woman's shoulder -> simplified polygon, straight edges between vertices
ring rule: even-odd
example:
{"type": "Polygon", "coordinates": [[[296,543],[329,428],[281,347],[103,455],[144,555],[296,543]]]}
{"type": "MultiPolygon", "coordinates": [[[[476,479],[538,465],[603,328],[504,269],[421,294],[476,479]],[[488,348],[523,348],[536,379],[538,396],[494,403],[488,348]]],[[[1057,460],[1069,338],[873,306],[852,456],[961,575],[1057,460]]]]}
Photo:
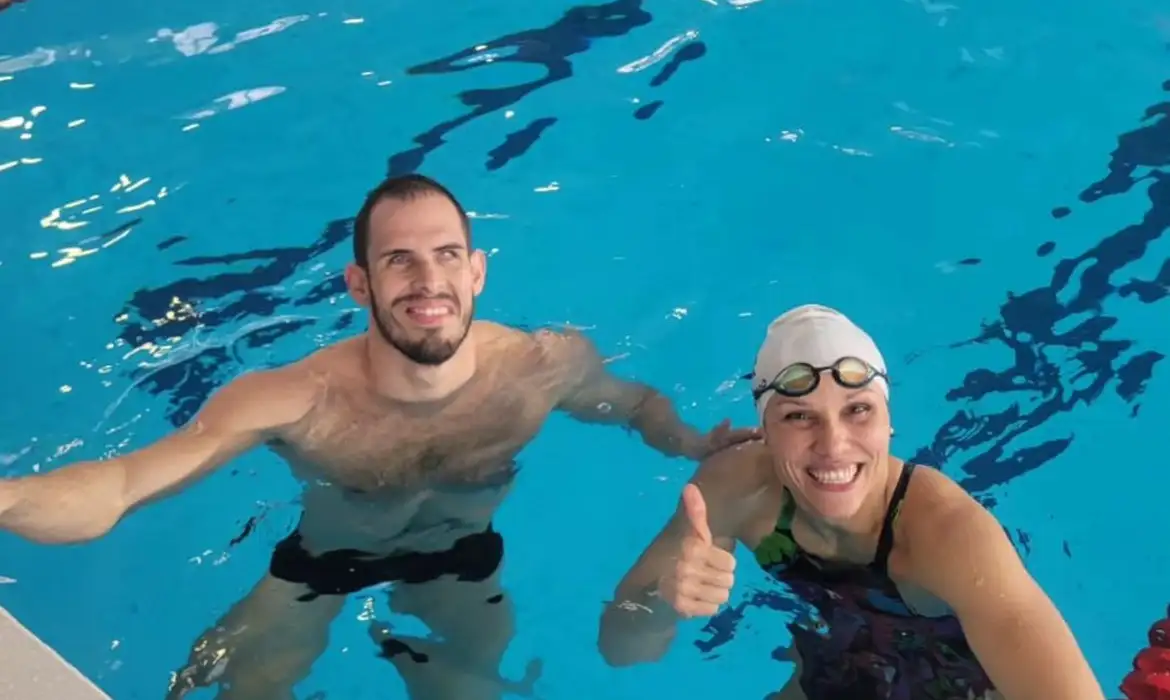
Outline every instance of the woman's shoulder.
{"type": "Polygon", "coordinates": [[[959,530],[967,530],[966,524],[976,521],[995,520],[993,516],[959,484],[937,468],[927,465],[915,464],[913,475],[907,487],[904,499],[900,505],[896,522],[895,541],[906,554],[929,554],[947,548],[947,540],[959,530]]]}
{"type": "Polygon", "coordinates": [[[746,521],[751,520],[758,504],[768,500],[776,484],[771,456],[761,438],[744,442],[724,449],[704,459],[690,480],[700,489],[707,503],[709,514],[720,522],[720,529],[730,533],[739,533],[746,521]]]}
{"type": "Polygon", "coordinates": [[[914,472],[907,486],[903,506],[910,513],[916,514],[914,519],[932,520],[936,517],[947,515],[956,508],[981,507],[964,488],[936,467],[906,461],[905,466],[913,466],[914,472]]]}
{"type": "Polygon", "coordinates": [[[744,495],[757,490],[768,483],[769,477],[773,474],[771,456],[762,438],[757,438],[726,447],[706,457],[700,464],[692,480],[705,494],[708,489],[725,496],[744,495]]]}
{"type": "Polygon", "coordinates": [[[896,526],[894,556],[890,561],[890,571],[897,578],[910,583],[946,603],[957,615],[980,616],[991,606],[1002,606],[1007,596],[1018,596],[1020,601],[1034,601],[1037,589],[1029,577],[1009,536],[998,519],[959,484],[937,470],[923,468],[920,475],[916,469],[896,526]]]}

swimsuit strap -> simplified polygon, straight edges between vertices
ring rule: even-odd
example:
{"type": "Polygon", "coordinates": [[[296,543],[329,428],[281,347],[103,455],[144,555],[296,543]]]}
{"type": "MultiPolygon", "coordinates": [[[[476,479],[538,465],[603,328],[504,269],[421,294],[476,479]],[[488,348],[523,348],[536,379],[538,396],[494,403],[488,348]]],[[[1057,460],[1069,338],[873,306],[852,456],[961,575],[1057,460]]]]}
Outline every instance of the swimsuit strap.
{"type": "Polygon", "coordinates": [[[915,465],[905,461],[902,466],[902,471],[887,509],[874,560],[871,566],[883,574],[887,572],[888,559],[894,544],[894,526],[900,511],[915,465]]]}
{"type": "Polygon", "coordinates": [[[777,521],[774,531],[779,532],[790,532],[796,509],[795,501],[790,492],[786,488],[783,489],[784,501],[781,513],[777,521]]]}

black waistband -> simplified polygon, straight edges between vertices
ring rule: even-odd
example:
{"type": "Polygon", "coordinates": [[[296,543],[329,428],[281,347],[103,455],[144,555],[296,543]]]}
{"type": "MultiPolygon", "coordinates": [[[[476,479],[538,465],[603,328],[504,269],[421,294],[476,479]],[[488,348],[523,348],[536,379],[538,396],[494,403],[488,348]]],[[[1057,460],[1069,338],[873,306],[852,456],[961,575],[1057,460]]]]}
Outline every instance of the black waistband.
{"type": "Polygon", "coordinates": [[[311,600],[321,595],[345,595],[382,583],[395,582],[417,584],[429,582],[444,576],[453,576],[462,581],[483,581],[500,567],[504,551],[503,538],[489,525],[484,531],[461,537],[445,550],[434,552],[407,551],[381,556],[355,549],[332,550],[314,556],[303,548],[301,533],[297,530],[275,546],[268,572],[278,579],[306,585],[312,591],[298,600],[311,600]]]}

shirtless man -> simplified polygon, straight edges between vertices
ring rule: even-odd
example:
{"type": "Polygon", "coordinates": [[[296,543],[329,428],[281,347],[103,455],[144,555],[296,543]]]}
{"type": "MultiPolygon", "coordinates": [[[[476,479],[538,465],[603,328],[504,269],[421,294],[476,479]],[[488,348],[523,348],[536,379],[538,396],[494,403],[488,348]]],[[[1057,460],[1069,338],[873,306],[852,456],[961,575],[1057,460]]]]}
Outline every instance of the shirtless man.
{"type": "Polygon", "coordinates": [[[478,700],[499,697],[503,689],[497,667],[513,633],[513,607],[499,585],[504,542],[490,523],[516,476],[514,458],[558,408],[579,420],[627,426],[664,454],[695,459],[750,435],[722,425],[704,436],[681,422],[670,401],[648,386],[622,380],[607,372],[596,349],[580,333],[545,331],[528,333],[471,318],[484,283],[486,255],[472,248],[467,214],[446,188],[420,175],[386,180],[368,196],[354,224],[354,260],[344,272],[349,292],[369,313],[371,331],[323,349],[290,366],[244,374],[217,391],[188,426],[143,449],[102,462],[86,462],[0,484],[0,527],[41,543],[74,543],[103,536],[132,510],[177,491],[249,449],[264,444],[285,460],[304,483],[302,519],[294,532],[276,546],[266,576],[195,644],[187,667],[172,679],[171,698],[218,681],[221,700],[287,700],[327,645],[328,628],[351,593],[392,581],[391,610],[419,617],[435,635],[427,640],[391,636],[385,628],[371,630],[384,655],[398,668],[414,700],[478,700]]]}

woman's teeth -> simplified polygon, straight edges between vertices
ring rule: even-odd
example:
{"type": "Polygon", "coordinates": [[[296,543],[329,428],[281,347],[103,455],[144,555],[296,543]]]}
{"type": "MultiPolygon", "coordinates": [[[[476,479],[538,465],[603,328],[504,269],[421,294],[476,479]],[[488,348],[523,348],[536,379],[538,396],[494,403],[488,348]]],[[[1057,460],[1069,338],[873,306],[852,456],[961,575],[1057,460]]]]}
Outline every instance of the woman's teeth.
{"type": "Polygon", "coordinates": [[[846,484],[852,482],[858,474],[860,469],[859,465],[852,465],[846,468],[830,470],[806,470],[808,474],[811,478],[819,483],[826,484],[846,484]]]}

